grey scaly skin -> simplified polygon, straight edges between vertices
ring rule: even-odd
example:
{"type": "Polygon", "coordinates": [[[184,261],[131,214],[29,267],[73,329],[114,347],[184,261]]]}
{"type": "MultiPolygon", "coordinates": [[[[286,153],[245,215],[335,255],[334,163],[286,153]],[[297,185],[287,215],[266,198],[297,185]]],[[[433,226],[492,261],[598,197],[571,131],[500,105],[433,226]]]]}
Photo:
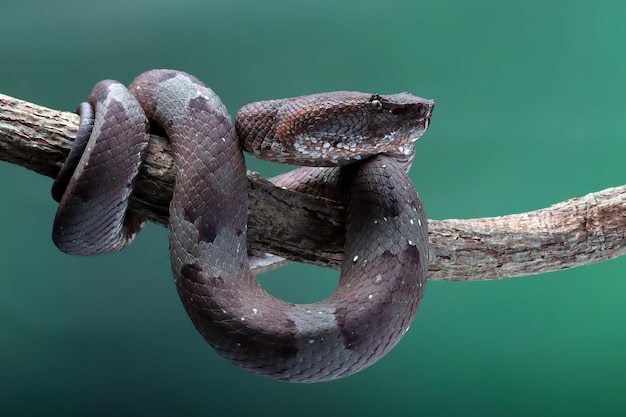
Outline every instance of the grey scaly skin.
{"type": "Polygon", "coordinates": [[[338,92],[253,103],[241,108],[234,127],[228,112],[217,96],[199,80],[185,73],[168,70],[153,70],[140,75],[127,90],[114,81],[100,82],[88,98],[96,113],[93,129],[75,169],[68,163],[69,182],[56,186],[56,194],[61,196],[53,236],[58,248],[69,253],[84,255],[112,252],[126,246],[144,222],[126,207],[148,138],[148,121],[166,133],[173,147],[178,170],[170,208],[169,234],[172,269],[180,299],[198,331],[222,355],[247,370],[269,378],[293,382],[319,382],[344,377],[369,366],[395,346],[410,325],[422,297],[429,255],[427,228],[423,207],[406,173],[413,157],[413,142],[427,130],[434,103],[406,93],[384,96],[353,92],[338,92]],[[254,155],[284,163],[336,167],[328,168],[302,168],[272,180],[276,183],[310,193],[342,196],[347,209],[346,245],[338,289],[328,299],[312,304],[291,304],[270,296],[255,280],[248,265],[246,245],[247,203],[247,181],[242,146],[254,155]]]}

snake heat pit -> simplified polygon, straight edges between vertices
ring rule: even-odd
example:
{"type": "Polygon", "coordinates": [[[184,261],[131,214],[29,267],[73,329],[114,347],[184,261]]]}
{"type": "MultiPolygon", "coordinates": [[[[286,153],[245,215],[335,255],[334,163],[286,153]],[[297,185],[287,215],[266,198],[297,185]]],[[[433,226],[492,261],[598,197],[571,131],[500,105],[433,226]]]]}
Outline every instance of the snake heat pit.
{"type": "Polygon", "coordinates": [[[178,71],[156,70],[141,74],[127,89],[113,80],[98,83],[81,109],[81,124],[75,143],[53,186],[53,195],[59,202],[52,239],[63,252],[79,255],[95,255],[119,250],[130,242],[146,220],[126,209],[149,137],[150,124],[166,134],[173,146],[177,173],[169,213],[169,244],[173,276],[182,304],[199,332],[223,356],[244,369],[269,378],[293,382],[319,382],[344,377],[367,367],[391,350],[407,330],[422,298],[429,257],[427,225],[421,202],[406,172],[413,158],[413,144],[427,129],[435,103],[406,93],[385,96],[353,92],[335,92],[246,104],[237,114],[235,126],[218,96],[195,77],[178,71]],[[248,265],[246,242],[247,216],[247,179],[242,148],[257,157],[304,167],[271,180],[277,185],[312,193],[339,196],[346,207],[346,240],[339,284],[331,297],[313,304],[292,304],[272,297],[257,283],[248,265]]]}

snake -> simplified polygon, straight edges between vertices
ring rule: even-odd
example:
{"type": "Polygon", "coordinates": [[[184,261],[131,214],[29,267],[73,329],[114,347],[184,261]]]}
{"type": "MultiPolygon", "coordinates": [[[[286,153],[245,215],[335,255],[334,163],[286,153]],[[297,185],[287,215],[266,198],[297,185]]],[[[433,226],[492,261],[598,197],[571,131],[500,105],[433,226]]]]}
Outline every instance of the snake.
{"type": "Polygon", "coordinates": [[[163,132],[171,142],[175,163],[175,183],[169,209],[169,249],[173,278],[182,304],[198,332],[221,355],[243,369],[271,379],[290,382],[322,382],[344,377],[369,367],[392,349],[407,331],[422,299],[429,260],[428,230],[423,206],[407,173],[414,156],[414,143],[428,128],[435,102],[405,93],[386,95],[341,91],[250,103],[238,110],[234,124],[222,100],[200,80],[182,71],[153,70],[142,73],[127,87],[114,80],[99,81],[79,110],[81,118],[77,136],[51,190],[59,204],[53,225],[53,242],[65,253],[83,256],[116,252],[130,243],[146,221],[127,207],[152,131],[163,132]],[[340,198],[345,207],[346,222],[344,254],[338,285],[332,295],[316,303],[295,304],[274,297],[263,289],[250,270],[246,242],[248,203],[244,150],[254,156],[302,167],[273,179],[274,184],[301,192],[340,198]]]}

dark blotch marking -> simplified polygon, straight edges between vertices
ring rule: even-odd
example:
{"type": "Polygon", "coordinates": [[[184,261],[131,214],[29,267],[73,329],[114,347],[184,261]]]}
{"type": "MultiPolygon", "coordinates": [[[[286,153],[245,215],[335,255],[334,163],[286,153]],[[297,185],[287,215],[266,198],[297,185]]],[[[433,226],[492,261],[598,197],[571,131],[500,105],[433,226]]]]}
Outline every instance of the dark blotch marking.
{"type": "Polygon", "coordinates": [[[213,242],[216,237],[218,232],[216,226],[212,224],[205,222],[202,217],[195,208],[190,206],[191,207],[184,207],[183,212],[184,219],[189,222],[197,226],[198,230],[198,242],[213,242]]]}
{"type": "Polygon", "coordinates": [[[202,273],[202,267],[196,263],[191,264],[184,264],[180,271],[182,277],[189,281],[212,287],[219,287],[224,285],[224,278],[219,276],[215,277],[211,277],[205,278],[202,273]]]}
{"type": "Polygon", "coordinates": [[[211,112],[211,117],[218,121],[214,125],[212,122],[213,127],[220,126],[227,126],[231,123],[227,116],[220,112],[216,112],[211,106],[209,101],[205,98],[201,97],[197,97],[189,100],[189,108],[191,112],[211,112]]]}
{"type": "Polygon", "coordinates": [[[361,311],[353,310],[344,307],[336,309],[335,314],[336,320],[340,330],[342,340],[346,349],[357,351],[367,349],[367,346],[376,342],[375,337],[371,332],[369,328],[370,324],[377,322],[378,320],[372,313],[372,311],[368,310],[361,311]]]}
{"type": "Polygon", "coordinates": [[[205,98],[203,97],[197,97],[189,100],[189,108],[196,111],[208,111],[210,108],[209,104],[205,98]]]}
{"type": "Polygon", "coordinates": [[[217,230],[214,226],[210,224],[206,224],[203,222],[198,229],[198,234],[199,232],[198,238],[199,242],[206,242],[213,243],[217,235],[217,230]]]}
{"type": "Polygon", "coordinates": [[[295,357],[298,353],[299,351],[296,345],[295,340],[294,338],[292,342],[281,347],[279,351],[280,352],[280,356],[285,360],[295,357]]]}
{"type": "Polygon", "coordinates": [[[126,109],[124,105],[118,100],[111,98],[106,108],[106,112],[104,116],[104,122],[101,128],[102,131],[118,126],[117,115],[121,115],[126,114],[126,109]]]}
{"type": "Polygon", "coordinates": [[[201,266],[197,263],[191,264],[184,264],[181,269],[181,275],[187,280],[191,282],[198,283],[212,287],[218,287],[223,286],[224,280],[221,276],[209,277],[205,277],[202,270],[201,266]]]}
{"type": "MultiPolygon", "coordinates": [[[[182,74],[178,71],[172,70],[160,70],[158,71],[152,71],[144,74],[150,74],[149,82],[156,84],[163,82],[176,77],[182,74]]],[[[190,77],[189,75],[186,76],[190,77]]]]}
{"type": "Polygon", "coordinates": [[[202,278],[201,276],[202,270],[201,266],[196,263],[191,264],[184,264],[181,269],[181,276],[185,279],[192,282],[201,282],[202,278]]]}
{"type": "Polygon", "coordinates": [[[396,204],[389,204],[389,205],[385,207],[386,211],[385,216],[389,218],[393,218],[398,217],[401,213],[401,208],[396,204]]]}
{"type": "Polygon", "coordinates": [[[194,207],[188,206],[183,208],[183,216],[185,220],[191,223],[195,223],[199,216],[194,207]]]}
{"type": "MultiPolygon", "coordinates": [[[[275,358],[276,364],[297,357],[299,350],[297,340],[294,335],[297,334],[297,329],[294,321],[278,313],[271,321],[265,329],[267,332],[259,334],[244,326],[238,329],[234,336],[241,345],[245,353],[242,352],[240,357],[243,359],[242,364],[247,363],[249,355],[257,355],[266,359],[270,355],[275,358]]],[[[289,370],[286,367],[284,371],[289,370]]]]}
{"type": "Polygon", "coordinates": [[[84,182],[76,182],[72,191],[73,196],[79,200],[84,203],[90,201],[93,197],[98,195],[98,189],[93,187],[93,184],[84,182]]]}
{"type": "Polygon", "coordinates": [[[417,246],[410,245],[405,252],[406,255],[410,258],[415,259],[418,263],[420,260],[420,252],[417,246]]]}
{"type": "Polygon", "coordinates": [[[297,333],[297,327],[294,321],[286,317],[280,324],[280,326],[284,332],[285,336],[280,348],[276,350],[284,360],[286,360],[297,356],[299,351],[296,339],[293,335],[297,333]]]}
{"type": "Polygon", "coordinates": [[[351,329],[356,326],[345,325],[341,327],[341,333],[344,344],[347,349],[353,350],[357,348],[357,342],[359,341],[359,337],[355,331],[357,329],[351,329]]]}

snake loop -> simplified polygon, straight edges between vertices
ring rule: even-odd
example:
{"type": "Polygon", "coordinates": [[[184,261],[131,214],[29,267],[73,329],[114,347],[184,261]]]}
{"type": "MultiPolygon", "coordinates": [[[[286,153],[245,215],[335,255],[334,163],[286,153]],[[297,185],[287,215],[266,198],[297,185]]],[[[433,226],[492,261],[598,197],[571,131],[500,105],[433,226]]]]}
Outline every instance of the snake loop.
{"type": "Polygon", "coordinates": [[[173,146],[177,173],[170,209],[169,233],[172,270],[178,294],[195,327],[219,353],[244,369],[266,377],[291,382],[317,382],[347,376],[372,364],[390,350],[408,329],[422,297],[429,257],[426,220],[421,203],[406,173],[413,156],[413,142],[427,129],[434,103],[405,93],[387,96],[350,92],[338,92],[252,103],[239,110],[235,128],[227,111],[215,93],[197,79],[185,73],[168,70],[155,70],[139,75],[126,90],[121,84],[109,80],[97,84],[88,100],[95,113],[92,133],[85,132],[84,150],[77,144],[80,160],[74,164],[68,159],[64,173],[57,178],[53,192],[60,200],[53,233],[54,242],[65,252],[82,255],[105,253],[123,248],[139,229],[144,221],[126,208],[147,142],[150,123],[166,133],[173,146]],[[305,167],[272,180],[277,184],[311,192],[340,194],[347,207],[346,244],[340,278],[336,291],[327,299],[313,304],[293,304],[272,297],[257,283],[248,265],[246,245],[247,209],[247,181],[242,146],[252,154],[284,163],[332,167],[320,168],[305,167]]]}

